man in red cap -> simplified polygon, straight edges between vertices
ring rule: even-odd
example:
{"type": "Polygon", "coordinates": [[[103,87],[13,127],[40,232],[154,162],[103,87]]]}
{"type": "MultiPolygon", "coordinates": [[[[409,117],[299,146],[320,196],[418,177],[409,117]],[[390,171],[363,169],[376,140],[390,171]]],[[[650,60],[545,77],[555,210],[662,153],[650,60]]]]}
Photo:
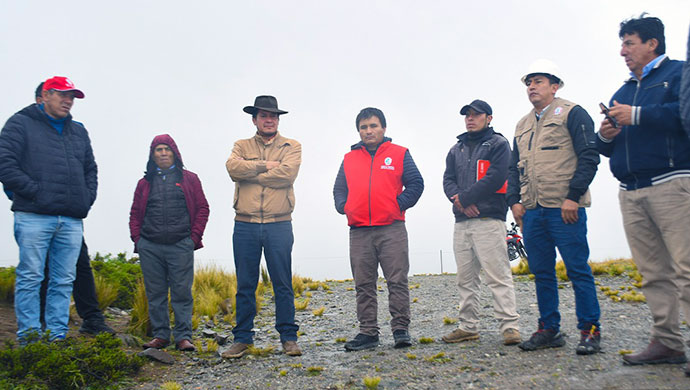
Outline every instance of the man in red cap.
{"type": "Polygon", "coordinates": [[[15,237],[19,247],[19,263],[16,270],[15,293],[15,309],[18,325],[17,337],[21,345],[30,342],[32,333],[41,335],[39,287],[43,279],[46,256],[50,254],[49,282],[46,299],[45,320],[50,341],[65,339],[68,329],[70,296],[76,271],[76,262],[82,245],[83,221],[96,198],[97,184],[97,169],[88,134],[82,124],[72,120],[70,112],[75,98],[83,98],[84,94],[67,78],[56,76],[45,81],[42,90],[42,103],[28,106],[11,117],[0,132],[0,180],[13,195],[12,208],[15,218],[15,237]]]}

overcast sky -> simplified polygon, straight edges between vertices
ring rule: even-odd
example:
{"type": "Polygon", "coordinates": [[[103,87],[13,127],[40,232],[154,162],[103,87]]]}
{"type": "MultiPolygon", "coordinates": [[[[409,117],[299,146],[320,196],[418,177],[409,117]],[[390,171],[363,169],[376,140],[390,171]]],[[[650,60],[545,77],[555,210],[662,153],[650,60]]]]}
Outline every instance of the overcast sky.
{"type": "MultiPolygon", "coordinates": [[[[4,1],[0,3],[0,64],[4,88],[0,103],[2,122],[31,102],[37,83],[55,75],[68,76],[87,96],[75,102],[71,114],[88,128],[99,169],[99,195],[85,223],[85,237],[91,253],[133,252],[127,223],[135,184],[143,173],[152,136],[168,132],[176,140],[188,169],[200,175],[211,211],[204,238],[205,248],[196,252],[197,264],[212,262],[234,270],[231,241],[234,213],[232,202],[234,186],[223,166],[236,139],[251,137],[256,130],[242,108],[253,103],[255,95],[272,94],[289,114],[281,117],[279,132],[303,143],[303,162],[295,186],[293,271],[316,279],[350,277],[347,219],[334,211],[332,185],[344,154],[359,140],[353,120],[361,108],[372,105],[384,111],[388,124],[386,135],[410,149],[427,185],[419,203],[407,212],[411,273],[440,272],[439,251],[443,252],[444,271],[454,271],[451,204],[441,190],[446,154],[465,127],[459,108],[477,97],[487,101],[494,109],[493,127],[512,141],[516,122],[532,108],[520,79],[534,58],[549,58],[561,66],[565,87],[557,94],[583,106],[599,125],[598,102],[606,102],[629,74],[619,53],[618,23],[644,11],[661,18],[666,27],[667,54],[673,59],[685,59],[690,17],[690,1],[471,1],[296,1],[167,1],[72,2],[4,1]]],[[[610,173],[607,158],[603,158],[592,188],[593,205],[588,211],[589,240],[592,260],[630,256],[623,232],[617,198],[617,182],[610,173]]],[[[0,266],[18,264],[9,200],[0,204],[0,266]]]]}

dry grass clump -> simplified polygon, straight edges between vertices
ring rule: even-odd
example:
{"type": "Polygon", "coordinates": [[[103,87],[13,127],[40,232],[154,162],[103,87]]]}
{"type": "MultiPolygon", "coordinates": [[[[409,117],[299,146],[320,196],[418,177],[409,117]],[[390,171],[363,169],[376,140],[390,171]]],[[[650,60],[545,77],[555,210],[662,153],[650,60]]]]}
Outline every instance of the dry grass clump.
{"type": "Polygon", "coordinates": [[[619,259],[615,259],[609,260],[602,262],[590,262],[589,264],[592,271],[593,275],[602,275],[607,274],[611,276],[619,276],[627,272],[632,272],[637,271],[637,268],[632,260],[633,259],[625,259],[621,258],[619,259]]]}
{"type": "Polygon", "coordinates": [[[323,306],[319,308],[312,311],[312,313],[314,316],[321,317],[325,311],[325,307],[323,306]]]}
{"type": "Polygon", "coordinates": [[[133,305],[130,322],[128,326],[128,332],[141,337],[144,337],[148,335],[150,331],[150,325],[148,313],[148,299],[147,301],[143,278],[139,278],[136,285],[135,292],[133,296],[133,305]]]}
{"type": "Polygon", "coordinates": [[[446,316],[445,315],[443,319],[444,325],[449,325],[456,324],[458,321],[458,319],[452,318],[446,316]]]}
{"type": "Polygon", "coordinates": [[[440,352],[436,354],[431,356],[430,356],[423,358],[427,361],[433,363],[445,363],[450,361],[451,359],[447,357],[446,357],[444,352],[440,352]]]}
{"type": "Polygon", "coordinates": [[[311,367],[307,367],[307,375],[312,376],[317,376],[321,374],[321,373],[324,369],[324,367],[320,366],[309,366],[311,367]]]}
{"type": "Polygon", "coordinates": [[[310,299],[308,298],[304,299],[295,299],[294,303],[296,311],[303,311],[307,309],[310,299]]]}
{"type": "Polygon", "coordinates": [[[182,390],[182,386],[176,382],[166,382],[162,384],[160,388],[162,390],[182,390]]]}
{"type": "Polygon", "coordinates": [[[380,377],[364,377],[363,379],[363,383],[366,388],[370,390],[374,390],[378,389],[379,384],[382,378],[380,377]]]}
{"type": "Polygon", "coordinates": [[[235,273],[228,272],[215,265],[204,265],[196,269],[194,277],[194,283],[192,289],[192,293],[194,297],[194,313],[202,316],[206,316],[210,319],[215,322],[215,317],[221,309],[225,315],[228,308],[222,306],[229,306],[232,310],[232,317],[234,317],[235,305],[235,297],[237,290],[237,279],[235,273]],[[229,298],[229,302],[225,301],[229,298]]]}
{"type": "Polygon", "coordinates": [[[255,347],[254,345],[250,345],[249,347],[248,345],[248,352],[252,355],[260,357],[264,357],[268,356],[273,353],[273,352],[275,348],[274,346],[268,346],[264,348],[255,347]]]}
{"type": "Polygon", "coordinates": [[[517,275],[529,275],[530,273],[528,263],[526,259],[522,258],[520,262],[515,266],[511,268],[512,274],[517,275]]]}
{"type": "Polygon", "coordinates": [[[430,344],[435,342],[436,341],[432,338],[426,337],[421,337],[423,338],[419,338],[418,342],[421,344],[430,344]]]}
{"type": "Polygon", "coordinates": [[[94,277],[96,292],[98,300],[98,305],[101,310],[104,310],[112,304],[118,297],[119,290],[120,288],[120,284],[115,282],[109,282],[107,279],[100,275],[96,274],[94,277]]]}

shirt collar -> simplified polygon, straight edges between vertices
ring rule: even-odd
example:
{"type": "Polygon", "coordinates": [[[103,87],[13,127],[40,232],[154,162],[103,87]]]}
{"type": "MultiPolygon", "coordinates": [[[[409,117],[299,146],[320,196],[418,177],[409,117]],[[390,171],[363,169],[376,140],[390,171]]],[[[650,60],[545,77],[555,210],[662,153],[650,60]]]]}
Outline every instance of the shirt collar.
{"type": "MultiPolygon", "coordinates": [[[[663,54],[658,56],[647,64],[643,68],[642,74],[640,78],[641,79],[647,76],[651,70],[659,66],[660,62],[664,60],[667,56],[666,54],[663,54]]],[[[635,74],[631,71],[630,74],[633,78],[637,78],[635,74]]]]}
{"type": "Polygon", "coordinates": [[[538,113],[535,110],[535,115],[537,119],[538,120],[539,120],[550,106],[550,104],[545,107],[538,113]]]}

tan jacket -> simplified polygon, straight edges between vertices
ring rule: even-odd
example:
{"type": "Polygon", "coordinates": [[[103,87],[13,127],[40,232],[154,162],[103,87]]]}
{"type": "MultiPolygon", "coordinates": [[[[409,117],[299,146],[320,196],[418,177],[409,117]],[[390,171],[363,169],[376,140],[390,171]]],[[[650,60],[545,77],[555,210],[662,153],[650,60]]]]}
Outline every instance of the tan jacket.
{"type": "Polygon", "coordinates": [[[301,144],[295,140],[285,138],[279,133],[270,141],[266,144],[258,134],[251,138],[235,142],[231,155],[225,164],[231,179],[235,182],[234,205],[236,212],[236,221],[255,223],[268,223],[284,221],[290,221],[295,202],[293,187],[301,162],[301,144]],[[281,165],[270,170],[266,169],[266,161],[279,161],[281,165]]]}
{"type": "MultiPolygon", "coordinates": [[[[535,209],[539,204],[543,207],[560,208],[568,194],[570,182],[576,170],[578,161],[567,125],[567,120],[570,110],[577,105],[562,98],[555,98],[538,122],[533,109],[521,119],[516,126],[515,139],[519,154],[520,160],[517,165],[520,173],[520,192],[522,204],[528,209],[535,209]]],[[[579,203],[580,207],[588,207],[591,203],[591,197],[588,189],[581,197],[579,203]]]]}

